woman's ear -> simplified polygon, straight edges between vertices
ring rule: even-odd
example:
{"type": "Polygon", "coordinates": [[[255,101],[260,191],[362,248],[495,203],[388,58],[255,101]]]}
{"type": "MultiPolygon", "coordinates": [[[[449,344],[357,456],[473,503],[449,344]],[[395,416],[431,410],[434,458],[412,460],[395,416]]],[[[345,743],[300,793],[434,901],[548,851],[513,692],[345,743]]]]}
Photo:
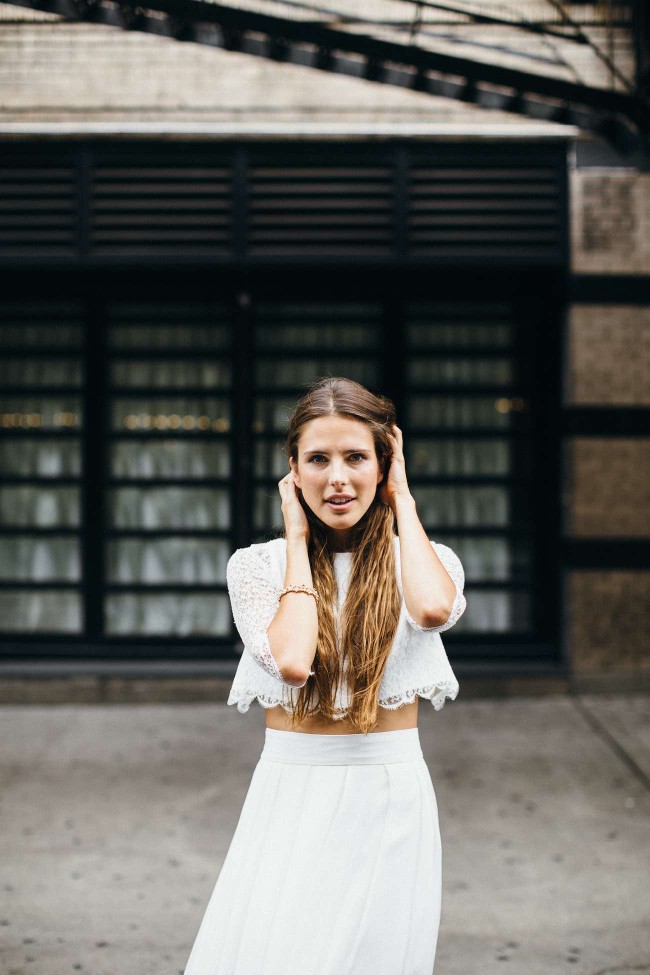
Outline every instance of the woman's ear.
{"type": "Polygon", "coordinates": [[[300,487],[300,480],[297,469],[297,464],[291,456],[289,459],[290,468],[294,474],[294,480],[297,487],[300,487]]]}

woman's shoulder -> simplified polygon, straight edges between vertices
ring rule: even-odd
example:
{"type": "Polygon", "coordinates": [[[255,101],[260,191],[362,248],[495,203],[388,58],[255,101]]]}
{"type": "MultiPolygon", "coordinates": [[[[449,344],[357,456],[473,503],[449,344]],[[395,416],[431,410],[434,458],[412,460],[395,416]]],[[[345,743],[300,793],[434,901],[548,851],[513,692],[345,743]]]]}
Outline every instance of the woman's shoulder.
{"type": "Polygon", "coordinates": [[[247,546],[237,548],[228,558],[227,571],[232,572],[239,570],[254,569],[264,567],[271,569],[286,551],[286,539],[282,536],[259,542],[254,542],[247,546]]]}

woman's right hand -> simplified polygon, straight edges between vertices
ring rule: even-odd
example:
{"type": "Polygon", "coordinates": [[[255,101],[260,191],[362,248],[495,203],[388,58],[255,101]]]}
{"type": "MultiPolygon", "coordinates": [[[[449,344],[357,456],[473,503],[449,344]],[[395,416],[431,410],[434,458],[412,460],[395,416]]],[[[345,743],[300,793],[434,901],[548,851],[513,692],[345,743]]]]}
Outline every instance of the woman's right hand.
{"type": "Polygon", "coordinates": [[[281,507],[285,525],[286,536],[304,536],[307,541],[310,536],[310,529],[308,520],[297,493],[297,488],[292,470],[280,480],[278,486],[282,501],[281,507]]]}

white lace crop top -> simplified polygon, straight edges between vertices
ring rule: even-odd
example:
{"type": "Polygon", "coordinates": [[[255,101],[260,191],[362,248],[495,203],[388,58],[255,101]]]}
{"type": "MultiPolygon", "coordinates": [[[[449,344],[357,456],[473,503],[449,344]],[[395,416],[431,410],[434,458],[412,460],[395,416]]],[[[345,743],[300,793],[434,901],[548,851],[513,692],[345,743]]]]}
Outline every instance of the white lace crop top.
{"type": "MultiPolygon", "coordinates": [[[[285,682],[270,649],[267,630],[279,607],[278,595],[283,587],[286,570],[286,542],[284,536],[262,543],[257,543],[236,550],[228,560],[226,578],[235,624],[244,645],[227,702],[236,705],[239,712],[245,713],[255,698],[266,709],[280,704],[289,713],[296,703],[300,688],[285,682]]],[[[465,609],[464,572],[458,556],[447,546],[431,541],[432,546],[456,586],[456,595],[450,616],[444,624],[427,628],[416,623],[407,611],[403,597],[399,621],[380,687],[379,706],[394,710],[418,697],[429,699],[436,710],[442,708],[446,698],[456,699],[459,685],[447,658],[440,633],[454,625],[465,609]]],[[[333,556],[338,588],[339,612],[344,604],[352,561],[352,553],[340,551],[333,556]]],[[[343,718],[347,712],[347,688],[344,680],[337,689],[336,704],[337,718],[343,718]]],[[[401,594],[399,538],[394,536],[398,587],[401,594]]]]}

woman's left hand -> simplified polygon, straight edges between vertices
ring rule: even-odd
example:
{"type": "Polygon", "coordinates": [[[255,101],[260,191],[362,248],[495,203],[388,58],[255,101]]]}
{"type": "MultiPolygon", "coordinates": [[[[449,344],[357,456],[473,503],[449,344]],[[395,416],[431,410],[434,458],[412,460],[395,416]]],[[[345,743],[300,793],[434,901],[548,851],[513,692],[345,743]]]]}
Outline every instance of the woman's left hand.
{"type": "Polygon", "coordinates": [[[406,475],[403,451],[403,439],[402,432],[396,424],[392,424],[393,433],[388,433],[392,449],[389,472],[385,482],[379,487],[379,498],[396,513],[396,506],[399,499],[411,497],[406,475]]]}

